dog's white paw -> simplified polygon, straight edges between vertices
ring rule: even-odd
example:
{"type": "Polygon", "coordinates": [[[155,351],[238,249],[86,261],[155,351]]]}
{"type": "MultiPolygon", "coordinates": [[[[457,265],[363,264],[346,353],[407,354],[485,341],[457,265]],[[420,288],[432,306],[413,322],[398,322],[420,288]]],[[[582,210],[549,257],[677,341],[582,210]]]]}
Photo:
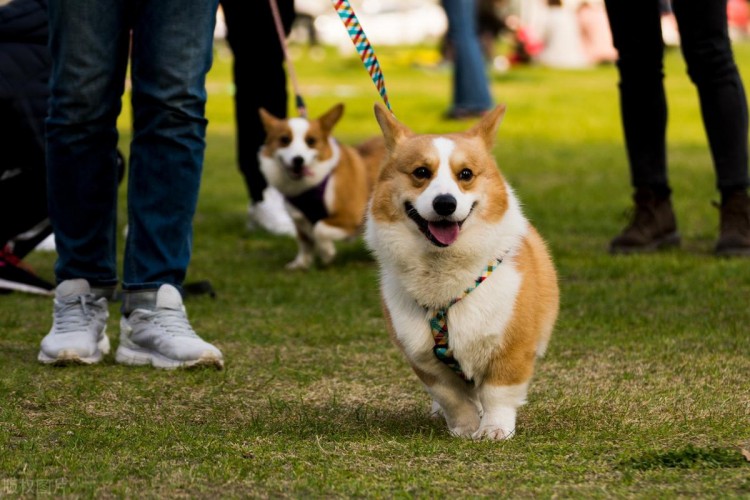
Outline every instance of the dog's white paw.
{"type": "Polygon", "coordinates": [[[434,419],[439,419],[444,417],[444,413],[441,407],[438,402],[433,400],[431,406],[429,416],[434,419]]]}
{"type": "Polygon", "coordinates": [[[335,257],[335,250],[334,252],[328,253],[321,253],[320,256],[321,265],[326,266],[330,265],[333,261],[335,257]]]}
{"type": "Polygon", "coordinates": [[[334,244],[331,242],[327,242],[324,244],[320,244],[317,248],[319,258],[322,265],[327,266],[331,264],[334,259],[336,255],[336,250],[334,244]]]}
{"type": "Polygon", "coordinates": [[[476,432],[476,426],[468,425],[458,425],[449,429],[452,436],[463,438],[473,438],[473,436],[476,432]]]}
{"type": "Polygon", "coordinates": [[[509,439],[514,435],[515,429],[504,429],[499,426],[480,426],[480,428],[473,433],[471,437],[475,440],[487,439],[499,441],[509,439]]]}
{"type": "Polygon", "coordinates": [[[309,270],[312,264],[312,259],[305,258],[298,256],[294,260],[288,263],[285,267],[289,270],[309,270]]]}
{"type": "Polygon", "coordinates": [[[466,412],[458,418],[452,420],[448,425],[451,434],[457,437],[467,438],[471,438],[480,426],[480,421],[478,415],[472,411],[473,412],[466,412]]]}

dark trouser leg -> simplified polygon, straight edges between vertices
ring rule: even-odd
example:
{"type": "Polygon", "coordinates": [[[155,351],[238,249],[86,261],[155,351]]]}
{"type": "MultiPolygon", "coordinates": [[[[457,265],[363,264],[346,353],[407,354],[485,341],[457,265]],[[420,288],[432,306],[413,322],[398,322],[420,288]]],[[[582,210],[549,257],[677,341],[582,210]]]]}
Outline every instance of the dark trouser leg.
{"type": "Polygon", "coordinates": [[[688,0],[674,0],[673,6],[681,37],[681,47],[688,69],[688,74],[698,90],[703,119],[715,167],[718,187],[723,192],[729,190],[746,189],[748,185],[748,108],[743,84],[734,61],[727,26],[727,0],[698,1],[688,0]]]}
{"type": "MultiPolygon", "coordinates": [[[[287,117],[287,84],[283,53],[268,1],[250,2],[246,0],[221,0],[227,25],[227,39],[234,55],[235,108],[237,125],[237,146],[239,167],[246,183],[252,202],[262,201],[267,182],[260,171],[257,154],[265,138],[265,133],[257,111],[262,107],[277,117],[287,117]]],[[[294,0],[280,0],[278,4],[285,31],[289,33],[294,16],[294,0]]]]}
{"type": "Polygon", "coordinates": [[[657,0],[633,2],[629,0],[605,0],[615,47],[619,50],[618,62],[621,115],[633,187],[646,187],[669,194],[666,161],[666,138],[667,106],[663,83],[663,44],[661,31],[659,5],[657,0]]]}

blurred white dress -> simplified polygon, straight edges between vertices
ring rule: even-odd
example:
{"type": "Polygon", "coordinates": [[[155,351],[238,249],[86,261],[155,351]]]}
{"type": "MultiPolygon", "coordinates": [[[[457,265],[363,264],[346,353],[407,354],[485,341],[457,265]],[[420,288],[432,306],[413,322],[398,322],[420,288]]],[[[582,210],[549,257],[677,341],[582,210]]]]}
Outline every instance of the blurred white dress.
{"type": "Polygon", "coordinates": [[[581,35],[581,31],[575,11],[564,7],[550,7],[546,13],[545,28],[543,35],[545,46],[537,60],[542,64],[549,67],[574,69],[590,67],[591,63],[584,50],[581,35]]]}

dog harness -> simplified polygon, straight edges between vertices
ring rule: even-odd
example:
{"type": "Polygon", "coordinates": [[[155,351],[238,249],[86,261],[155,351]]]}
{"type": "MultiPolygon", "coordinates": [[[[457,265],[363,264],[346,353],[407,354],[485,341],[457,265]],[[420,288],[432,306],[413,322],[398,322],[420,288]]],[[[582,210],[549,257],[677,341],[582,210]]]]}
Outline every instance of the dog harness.
{"type": "Polygon", "coordinates": [[[459,296],[453,299],[446,307],[439,309],[429,321],[434,341],[433,352],[437,358],[451,369],[463,380],[468,383],[473,383],[473,379],[468,379],[462,369],[458,361],[453,355],[452,349],[449,346],[449,336],[447,324],[447,316],[449,308],[464,298],[475,289],[490,276],[495,269],[502,263],[502,258],[497,258],[488,264],[472,286],[468,288],[459,296]]]}
{"type": "Polygon", "coordinates": [[[311,224],[313,224],[329,216],[324,200],[325,190],[331,175],[329,174],[316,186],[294,197],[287,197],[286,200],[304,214],[311,224]]]}

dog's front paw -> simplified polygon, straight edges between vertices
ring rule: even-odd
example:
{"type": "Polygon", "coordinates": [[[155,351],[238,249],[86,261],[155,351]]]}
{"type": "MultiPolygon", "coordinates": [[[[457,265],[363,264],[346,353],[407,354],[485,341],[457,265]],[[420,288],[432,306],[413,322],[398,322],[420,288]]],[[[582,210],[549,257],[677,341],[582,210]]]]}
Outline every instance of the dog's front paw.
{"type": "Polygon", "coordinates": [[[326,266],[330,265],[333,261],[336,255],[336,251],[334,245],[330,244],[331,245],[322,245],[318,247],[318,254],[322,265],[326,266]]]}
{"type": "Polygon", "coordinates": [[[312,259],[303,257],[298,255],[294,260],[288,263],[285,267],[289,270],[309,270],[312,264],[312,259]]]}
{"type": "Polygon", "coordinates": [[[485,439],[498,441],[503,440],[510,439],[513,435],[515,431],[514,429],[505,429],[499,426],[491,426],[482,426],[471,435],[472,439],[477,440],[485,439]]]}
{"type": "Polygon", "coordinates": [[[457,425],[449,429],[452,436],[463,438],[472,438],[476,432],[476,425],[457,425]]]}
{"type": "Polygon", "coordinates": [[[480,421],[478,415],[472,411],[465,413],[458,418],[452,419],[448,422],[450,432],[453,436],[465,438],[471,438],[480,426],[480,421]]]}
{"type": "Polygon", "coordinates": [[[444,413],[441,406],[440,406],[438,402],[433,400],[431,404],[430,412],[429,414],[430,418],[437,419],[443,418],[444,417],[444,413]]]}

